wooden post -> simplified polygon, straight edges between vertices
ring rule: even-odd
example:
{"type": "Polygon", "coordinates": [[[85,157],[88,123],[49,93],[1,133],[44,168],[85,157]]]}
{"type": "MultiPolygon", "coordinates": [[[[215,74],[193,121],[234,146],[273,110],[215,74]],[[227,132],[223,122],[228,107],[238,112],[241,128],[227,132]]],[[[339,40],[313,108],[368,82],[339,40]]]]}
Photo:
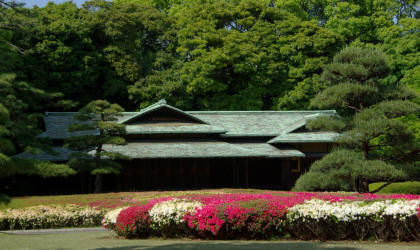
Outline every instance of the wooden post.
{"type": "Polygon", "coordinates": [[[236,162],[235,160],[236,166],[235,165],[236,169],[236,173],[237,173],[236,177],[237,181],[237,186],[235,187],[240,188],[241,186],[240,175],[240,171],[239,164],[236,163],[236,162]]]}
{"type": "Polygon", "coordinates": [[[180,186],[183,188],[185,188],[186,185],[185,180],[185,175],[186,175],[184,167],[184,162],[183,158],[180,158],[180,168],[179,172],[180,176],[180,186]]]}
{"type": "Polygon", "coordinates": [[[197,168],[197,160],[195,157],[193,160],[193,164],[194,180],[194,188],[197,188],[198,184],[197,168]]]}
{"type": "Polygon", "coordinates": [[[232,163],[233,179],[233,187],[236,187],[237,185],[237,180],[236,175],[237,177],[236,166],[236,159],[234,158],[232,159],[232,163]]]}
{"type": "Polygon", "coordinates": [[[248,181],[249,175],[248,177],[248,172],[249,168],[248,167],[249,163],[249,159],[247,157],[245,160],[245,188],[249,188],[248,181]]]}

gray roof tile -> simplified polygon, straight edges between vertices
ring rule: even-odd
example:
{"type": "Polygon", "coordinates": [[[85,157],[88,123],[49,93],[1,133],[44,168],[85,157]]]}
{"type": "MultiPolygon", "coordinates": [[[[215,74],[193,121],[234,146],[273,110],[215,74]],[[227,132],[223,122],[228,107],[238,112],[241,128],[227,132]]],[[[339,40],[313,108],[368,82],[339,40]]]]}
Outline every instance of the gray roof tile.
{"type": "MultiPolygon", "coordinates": [[[[198,124],[189,132],[203,132],[207,127],[210,131],[221,130],[218,132],[227,131],[223,136],[277,136],[282,133],[298,128],[304,125],[307,116],[316,114],[331,115],[335,115],[335,111],[324,110],[326,111],[187,111],[185,112],[206,122],[210,127],[203,126],[207,124],[198,124]]],[[[67,130],[70,125],[77,122],[73,118],[74,112],[47,112],[44,118],[46,126],[46,131],[39,136],[55,139],[64,139],[72,136],[89,134],[95,131],[83,131],[70,133],[67,130]]],[[[140,112],[124,112],[123,116],[119,117],[119,122],[126,120],[137,115],[140,112]]],[[[187,128],[179,128],[175,127],[171,128],[165,125],[166,129],[162,129],[162,133],[172,133],[183,129],[187,131],[187,128]]],[[[153,133],[158,133],[159,129],[144,128],[144,131],[153,131],[153,133]]],[[[136,128],[137,132],[140,129],[136,128]]]]}
{"type": "Polygon", "coordinates": [[[273,158],[279,158],[298,157],[305,157],[305,154],[296,149],[295,149],[291,147],[281,148],[265,143],[234,143],[234,145],[254,151],[266,155],[266,157],[273,158]]]}
{"type": "Polygon", "coordinates": [[[294,133],[282,134],[268,141],[268,143],[303,143],[301,142],[310,143],[315,143],[319,142],[320,143],[324,142],[325,143],[334,142],[335,140],[340,134],[339,134],[335,132],[304,132],[300,133],[294,133]]]}
{"type": "Polygon", "coordinates": [[[62,147],[52,147],[52,150],[57,153],[55,154],[51,154],[47,152],[41,150],[39,154],[35,154],[27,152],[25,152],[12,156],[18,158],[31,159],[35,159],[49,161],[56,161],[54,162],[61,161],[65,161],[69,160],[70,156],[75,151],[72,151],[66,148],[62,147]]]}
{"type": "Polygon", "coordinates": [[[163,158],[213,158],[236,157],[265,157],[265,154],[251,150],[232,144],[215,140],[195,140],[192,139],[188,140],[164,140],[142,141],[133,141],[125,145],[120,146],[116,145],[105,145],[103,149],[115,153],[119,153],[131,158],[140,159],[163,158]]]}

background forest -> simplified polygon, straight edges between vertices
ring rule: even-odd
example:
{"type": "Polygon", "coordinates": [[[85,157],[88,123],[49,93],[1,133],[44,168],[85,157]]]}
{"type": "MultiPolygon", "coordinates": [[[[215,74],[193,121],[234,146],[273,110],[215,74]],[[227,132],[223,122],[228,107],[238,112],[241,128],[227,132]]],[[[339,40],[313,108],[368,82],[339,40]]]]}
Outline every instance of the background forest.
{"type": "MultiPolygon", "coordinates": [[[[46,111],[77,111],[93,100],[102,99],[118,104],[126,110],[133,112],[164,98],[171,104],[184,110],[301,110],[315,108],[309,104],[315,95],[330,86],[321,74],[336,54],[346,47],[375,48],[384,52],[389,70],[380,80],[382,85],[407,87],[420,93],[420,1],[409,0],[143,0],[86,1],[80,8],[70,1],[60,4],[49,3],[45,7],[29,9],[12,1],[0,0],[0,151],[0,177],[14,172],[4,170],[11,155],[27,150],[35,150],[43,144],[33,138],[43,128],[42,113],[46,111]]],[[[400,118],[414,133],[417,144],[420,137],[420,121],[418,112],[400,118]]],[[[72,174],[72,171],[62,166],[62,174],[72,174]]],[[[36,166],[32,171],[38,173],[46,171],[36,166]]]]}

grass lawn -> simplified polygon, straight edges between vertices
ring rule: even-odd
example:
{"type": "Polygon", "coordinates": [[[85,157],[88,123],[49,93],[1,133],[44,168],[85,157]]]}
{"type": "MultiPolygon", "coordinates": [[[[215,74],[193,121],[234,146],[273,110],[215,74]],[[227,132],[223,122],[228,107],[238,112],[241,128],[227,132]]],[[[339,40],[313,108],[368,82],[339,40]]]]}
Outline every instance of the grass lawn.
{"type": "MultiPolygon", "coordinates": [[[[398,193],[411,194],[420,194],[420,182],[416,181],[418,182],[401,182],[393,183],[388,186],[387,186],[378,192],[380,194],[398,193]]],[[[386,183],[384,182],[379,182],[377,183],[373,183],[369,185],[369,190],[374,190],[381,186],[382,185],[386,183]]]]}
{"type": "Polygon", "coordinates": [[[85,206],[105,207],[110,208],[120,206],[129,205],[135,203],[139,203],[154,198],[169,196],[179,196],[193,194],[201,194],[201,195],[222,193],[235,193],[239,192],[248,193],[259,193],[266,192],[269,190],[247,189],[203,189],[205,190],[183,191],[154,191],[132,192],[109,193],[93,194],[60,195],[50,196],[39,196],[17,197],[12,197],[10,203],[6,204],[0,203],[0,210],[10,208],[21,208],[39,205],[46,205],[75,204],[85,206]]]}
{"type": "MultiPolygon", "coordinates": [[[[112,208],[133,205],[144,202],[150,199],[168,196],[178,196],[199,194],[204,195],[230,193],[262,193],[271,192],[270,190],[248,189],[235,189],[226,188],[222,189],[210,189],[182,191],[153,191],[131,192],[108,193],[94,194],[57,195],[47,196],[12,197],[9,204],[0,203],[0,211],[9,208],[22,208],[40,205],[55,205],[74,204],[84,206],[92,206],[100,208],[112,208]]],[[[416,189],[420,192],[420,182],[406,182],[404,183],[395,183],[383,189],[381,193],[410,193],[407,191],[416,189]]],[[[274,191],[275,194],[280,195],[290,195],[286,192],[274,191]]],[[[382,184],[378,183],[374,183],[370,185],[370,190],[382,184]]]]}
{"type": "Polygon", "coordinates": [[[144,240],[134,240],[118,239],[108,232],[81,232],[76,233],[45,234],[39,235],[13,235],[0,233],[0,249],[45,249],[49,248],[60,249],[66,248],[91,249],[169,249],[212,249],[210,250],[219,249],[288,249],[294,250],[303,249],[370,249],[375,250],[383,249],[387,250],[396,249],[403,250],[416,249],[420,248],[420,242],[410,243],[386,243],[364,242],[314,242],[308,241],[306,242],[300,241],[211,241],[182,239],[178,240],[150,239],[144,240]]]}

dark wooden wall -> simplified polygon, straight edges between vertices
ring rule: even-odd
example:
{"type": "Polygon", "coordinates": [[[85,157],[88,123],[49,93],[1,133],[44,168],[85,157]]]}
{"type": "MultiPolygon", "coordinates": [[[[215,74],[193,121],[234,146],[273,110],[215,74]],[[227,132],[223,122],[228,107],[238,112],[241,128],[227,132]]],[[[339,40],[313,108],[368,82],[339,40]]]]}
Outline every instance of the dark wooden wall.
{"type": "MultiPolygon", "coordinates": [[[[216,158],[212,159],[164,159],[142,160],[130,160],[121,163],[124,167],[120,175],[104,175],[104,192],[155,190],[178,190],[212,188],[255,188],[277,190],[289,190],[297,178],[307,167],[302,167],[299,172],[291,171],[297,167],[297,159],[240,158],[216,158]]],[[[93,193],[94,176],[86,173],[64,178],[43,178],[32,176],[17,176],[2,180],[0,191],[11,196],[86,193],[93,193]]]]}
{"type": "Polygon", "coordinates": [[[272,159],[232,158],[224,158],[202,159],[162,159],[140,160],[132,160],[128,162],[122,174],[115,178],[115,185],[118,190],[161,190],[184,189],[213,188],[256,188],[279,189],[290,189],[292,182],[290,180],[289,160],[283,159],[272,159]]]}

